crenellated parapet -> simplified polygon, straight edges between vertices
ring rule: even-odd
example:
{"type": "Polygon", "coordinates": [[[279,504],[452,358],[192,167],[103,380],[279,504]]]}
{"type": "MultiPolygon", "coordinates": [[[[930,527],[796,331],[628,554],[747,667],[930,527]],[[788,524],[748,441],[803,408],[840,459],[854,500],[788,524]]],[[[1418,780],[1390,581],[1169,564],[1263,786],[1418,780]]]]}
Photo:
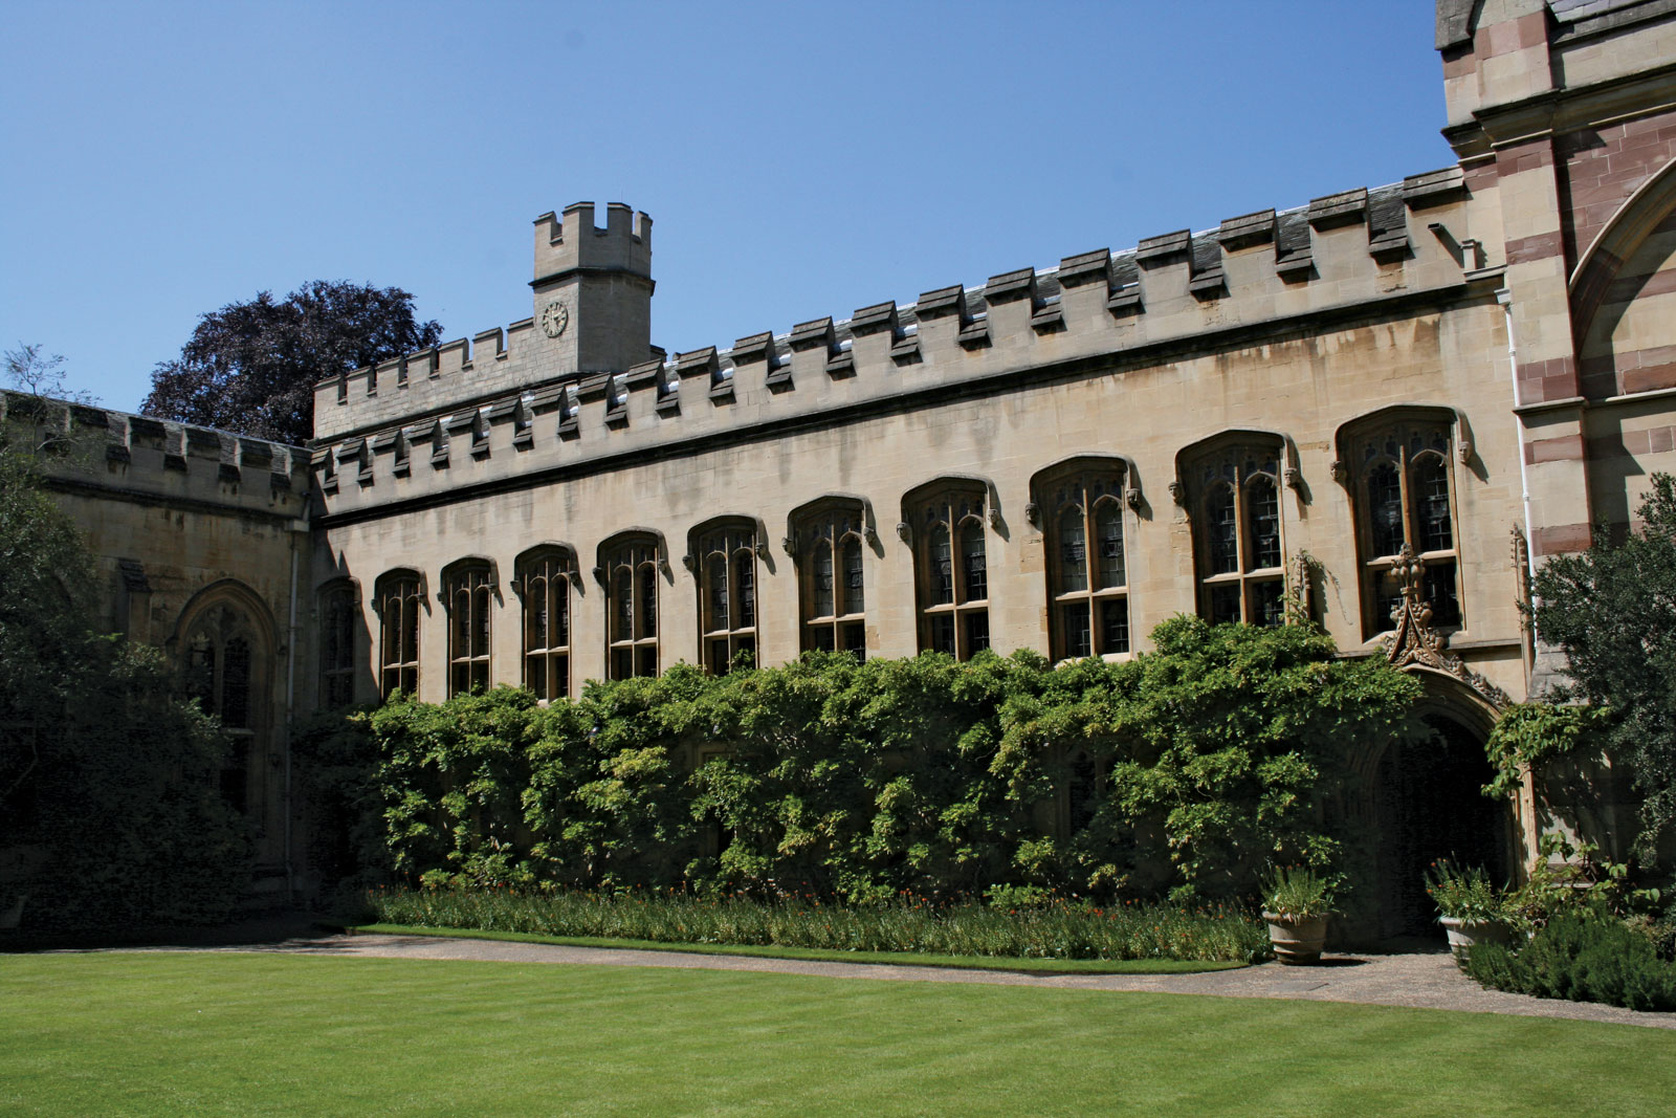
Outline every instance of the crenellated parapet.
{"type": "Polygon", "coordinates": [[[310,452],[304,449],[218,430],[11,391],[0,391],[0,425],[7,447],[33,454],[51,484],[61,488],[92,488],[135,499],[192,502],[292,518],[304,517],[309,497],[310,452]]]}
{"type": "MultiPolygon", "coordinates": [[[[1184,229],[1145,238],[1129,250],[1098,249],[1065,257],[1056,266],[1002,271],[978,286],[956,284],[923,292],[913,303],[881,302],[859,308],[846,319],[827,317],[669,356],[650,347],[642,358],[602,369],[554,368],[539,362],[541,330],[532,319],[325,382],[318,397],[316,466],[332,512],[540,468],[588,468],[619,457],[668,452],[672,444],[808,422],[851,409],[882,406],[908,392],[983,391],[1021,377],[1040,379],[1061,370],[1122,370],[1166,361],[1185,346],[1200,351],[1369,314],[1393,300],[1460,298],[1493,277],[1482,261],[1462,257],[1459,246],[1474,241],[1467,223],[1467,189],[1460,168],[1448,168],[1377,188],[1342,191],[1287,210],[1265,209],[1229,218],[1202,233],[1184,229]]],[[[649,223],[633,224],[627,207],[613,208],[606,231],[590,229],[592,209],[570,208],[563,223],[548,214],[538,223],[537,268],[637,268],[647,262],[630,238],[648,236],[649,223]]]]}

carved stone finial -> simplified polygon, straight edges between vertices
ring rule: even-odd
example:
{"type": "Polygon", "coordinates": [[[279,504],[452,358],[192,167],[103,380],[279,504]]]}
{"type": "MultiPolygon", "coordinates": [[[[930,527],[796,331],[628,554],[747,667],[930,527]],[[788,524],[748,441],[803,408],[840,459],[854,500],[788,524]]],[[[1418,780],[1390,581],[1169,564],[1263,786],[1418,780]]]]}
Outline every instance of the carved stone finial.
{"type": "Polygon", "coordinates": [[[1424,586],[1425,563],[1405,543],[1391,569],[1392,576],[1398,581],[1401,598],[1391,615],[1396,624],[1395,631],[1384,638],[1388,663],[1397,668],[1423,667],[1450,675],[1462,682],[1498,709],[1511,705],[1511,699],[1505,692],[1481,674],[1468,668],[1458,657],[1444,650],[1444,636],[1431,628],[1432,610],[1424,586]]]}

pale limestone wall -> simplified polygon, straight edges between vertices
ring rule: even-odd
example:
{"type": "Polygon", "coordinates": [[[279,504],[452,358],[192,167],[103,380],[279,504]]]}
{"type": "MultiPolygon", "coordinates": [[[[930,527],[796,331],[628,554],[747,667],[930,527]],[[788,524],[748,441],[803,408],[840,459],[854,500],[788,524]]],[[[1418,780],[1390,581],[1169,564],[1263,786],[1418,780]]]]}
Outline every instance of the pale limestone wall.
{"type": "Polygon", "coordinates": [[[1644,9],[1642,14],[1624,10],[1611,17],[1566,26],[1552,48],[1553,66],[1557,85],[1563,88],[1575,88],[1642,73],[1666,66],[1676,57],[1676,23],[1660,19],[1637,22],[1634,17],[1652,15],[1644,9]]]}
{"type": "Polygon", "coordinates": [[[1196,609],[1189,523],[1168,492],[1178,450],[1231,427],[1275,430],[1295,442],[1303,487],[1284,496],[1285,547],[1317,556],[1328,574],[1322,618],[1345,649],[1364,645],[1349,497],[1331,477],[1339,426],[1390,404],[1445,405],[1461,411],[1474,454],[1454,465],[1467,626],[1453,645],[1509,692],[1522,693],[1514,578],[1507,536],[1521,514],[1503,314],[1492,295],[1499,272],[1468,278],[1448,245],[1468,237],[1465,209],[1457,199],[1407,216],[1410,259],[1373,260],[1365,211],[1346,226],[1313,231],[1313,276],[1290,284],[1277,277],[1273,241],[1222,252],[1226,294],[1202,303],[1187,292],[1195,270],[1185,258],[1163,258],[1138,274],[1142,312],[1113,314],[1107,280],[1060,288],[1065,330],[1040,334],[1028,322],[1047,302],[986,300],[991,346],[970,351],[955,342],[960,320],[952,314],[853,338],[853,370],[833,378],[828,345],[794,350],[785,336],[771,343],[790,366],[792,388],[770,389],[771,361],[744,361],[714,395],[711,378],[731,362],[697,363],[678,391],[678,412],[659,411],[656,381],[684,371],[674,364],[632,377],[624,426],[607,424],[605,393],[583,394],[575,439],[557,436],[558,412],[533,413],[529,449],[516,449],[510,417],[486,424],[486,454],[460,431],[442,469],[416,444],[404,478],[393,469],[395,449],[332,448],[336,492],[328,492],[316,573],[353,572],[365,607],[365,695],[373,695],[371,585],[382,571],[408,565],[425,572],[430,612],[423,629],[421,696],[439,700],[446,691],[444,614],[437,596],[442,566],[470,554],[494,558],[503,590],[493,636],[495,681],[519,682],[519,601],[509,587],[518,553],[545,540],[569,543],[580,557],[584,595],[573,602],[574,683],[604,674],[604,592],[588,573],[601,540],[630,526],[658,530],[668,545],[669,572],[660,584],[662,664],[699,659],[696,582],[679,561],[693,525],[728,512],[761,518],[771,549],[759,569],[760,661],[775,664],[798,655],[797,571],[780,544],[790,510],[829,493],[861,494],[871,502],[880,544],[867,558],[868,652],[893,657],[917,652],[911,550],[892,532],[905,491],[943,474],[981,475],[994,483],[1002,526],[988,535],[991,632],[997,649],[1047,649],[1043,535],[1025,519],[1032,474],[1080,453],[1128,457],[1144,500],[1126,519],[1132,630],[1138,638],[1172,614],[1196,609]],[[889,355],[917,338],[918,361],[898,362],[889,355]],[[1447,240],[1426,228],[1431,221],[1453,229],[1447,240]]]}

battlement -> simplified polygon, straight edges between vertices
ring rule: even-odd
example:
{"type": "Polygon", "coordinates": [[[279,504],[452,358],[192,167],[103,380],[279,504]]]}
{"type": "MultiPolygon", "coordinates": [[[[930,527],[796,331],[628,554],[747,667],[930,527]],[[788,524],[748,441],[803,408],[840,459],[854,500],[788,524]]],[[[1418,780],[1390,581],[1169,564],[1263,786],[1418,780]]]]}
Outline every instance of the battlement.
{"type": "Polygon", "coordinates": [[[595,228],[595,203],[578,202],[564,208],[561,217],[550,211],[535,219],[533,287],[542,287],[580,271],[622,273],[651,279],[651,217],[623,203],[608,203],[606,227],[595,228]]]}
{"type": "Polygon", "coordinates": [[[304,517],[309,496],[309,452],[305,449],[208,428],[0,389],[0,436],[7,444],[36,454],[50,483],[59,487],[96,489],[140,499],[159,499],[225,506],[230,511],[260,512],[292,518],[304,517]]]}
{"type": "MultiPolygon", "coordinates": [[[[1452,167],[1381,187],[1338,192],[1286,210],[1267,209],[1232,217],[1201,233],[1184,229],[1143,239],[1129,250],[1100,249],[1065,257],[1055,266],[1004,271],[975,286],[959,284],[927,291],[911,303],[881,302],[857,309],[848,319],[821,318],[740,338],[730,347],[708,346],[604,369],[545,369],[539,361],[539,330],[530,319],[323,383],[316,404],[316,429],[324,448],[315,455],[331,510],[392,499],[415,487],[450,486],[500,470],[641,451],[750,424],[797,421],[917,389],[980,381],[1097,359],[1104,368],[1165,359],[1185,345],[1197,347],[1211,334],[1261,336],[1266,331],[1307,329],[1311,316],[1340,317],[1388,300],[1453,289],[1500,275],[1464,249],[1477,243],[1468,222],[1468,188],[1460,168],[1452,167]],[[429,469],[410,465],[408,447],[425,446],[429,469]],[[519,456],[514,465],[490,465],[508,452],[519,456]]],[[[621,207],[619,244],[627,239],[629,211],[621,207]]],[[[558,231],[562,241],[572,237],[569,211],[558,231]]],[[[588,229],[586,212],[574,208],[576,229],[588,229]]]]}

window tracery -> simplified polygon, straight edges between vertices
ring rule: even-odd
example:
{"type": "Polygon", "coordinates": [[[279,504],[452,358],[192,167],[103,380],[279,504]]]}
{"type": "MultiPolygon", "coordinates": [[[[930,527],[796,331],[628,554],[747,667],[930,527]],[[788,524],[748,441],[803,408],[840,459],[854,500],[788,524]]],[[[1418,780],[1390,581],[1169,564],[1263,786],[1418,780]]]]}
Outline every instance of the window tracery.
{"type": "Polygon", "coordinates": [[[1463,624],[1460,588],[1452,460],[1454,416],[1446,413],[1413,412],[1382,416],[1350,426],[1340,442],[1348,462],[1347,477],[1356,513],[1365,637],[1371,637],[1394,628],[1393,615],[1402,602],[1402,587],[1395,571],[1406,547],[1423,565],[1423,590],[1435,629],[1460,628],[1463,624]]]}
{"type": "Polygon", "coordinates": [[[822,501],[794,515],[793,541],[800,560],[799,568],[802,617],[801,640],[803,650],[850,651],[859,659],[866,657],[866,597],[863,543],[869,531],[861,501],[844,498],[822,501]]]}
{"type": "Polygon", "coordinates": [[[187,629],[183,648],[183,683],[186,697],[197,700],[202,710],[219,718],[230,739],[219,776],[221,794],[226,802],[241,813],[248,808],[251,754],[258,718],[256,708],[260,697],[257,657],[260,651],[255,630],[245,613],[231,605],[218,603],[194,615],[187,629]]]}
{"type": "Polygon", "coordinates": [[[1283,440],[1254,434],[1214,440],[1210,448],[1187,457],[1186,471],[1191,501],[1200,615],[1214,624],[1241,622],[1266,627],[1285,622],[1285,549],[1281,503],[1283,440]]]}
{"type": "Polygon", "coordinates": [[[570,694],[571,610],[570,600],[573,573],[576,568],[572,553],[565,549],[546,546],[527,553],[518,562],[516,586],[522,602],[523,618],[523,684],[542,700],[564,699],[570,694]]]}
{"type": "Polygon", "coordinates": [[[419,680],[419,616],[423,594],[422,581],[416,571],[404,570],[388,573],[380,578],[376,586],[375,598],[380,624],[380,693],[386,699],[398,691],[410,695],[417,695],[419,680]]]}
{"type": "Polygon", "coordinates": [[[331,710],[354,702],[355,660],[355,633],[359,610],[356,590],[350,582],[340,582],[326,588],[321,594],[320,617],[320,699],[322,707],[331,710]]]}
{"type": "Polygon", "coordinates": [[[741,653],[754,661],[757,647],[757,528],[753,520],[731,519],[704,526],[694,532],[691,555],[699,585],[699,622],[702,662],[713,675],[725,675],[741,653]]]}
{"type": "Polygon", "coordinates": [[[1121,460],[1086,459],[1039,474],[1032,488],[1045,533],[1052,655],[1056,660],[1129,652],[1130,642],[1125,539],[1125,465],[1121,460]]]}
{"type": "Polygon", "coordinates": [[[487,562],[468,560],[451,565],[443,574],[445,600],[449,619],[448,655],[450,668],[448,693],[450,697],[488,689],[490,682],[490,644],[494,578],[493,569],[487,562]]]}
{"type": "Polygon", "coordinates": [[[621,538],[602,549],[603,561],[601,565],[606,588],[608,633],[608,671],[611,679],[620,679],[657,675],[659,670],[658,606],[658,579],[661,551],[657,538],[644,533],[621,538]]]}
{"type": "Polygon", "coordinates": [[[911,495],[905,511],[914,553],[919,621],[919,648],[943,652],[963,661],[990,646],[986,521],[987,487],[976,480],[951,480],[934,484],[922,496],[911,495]]]}

